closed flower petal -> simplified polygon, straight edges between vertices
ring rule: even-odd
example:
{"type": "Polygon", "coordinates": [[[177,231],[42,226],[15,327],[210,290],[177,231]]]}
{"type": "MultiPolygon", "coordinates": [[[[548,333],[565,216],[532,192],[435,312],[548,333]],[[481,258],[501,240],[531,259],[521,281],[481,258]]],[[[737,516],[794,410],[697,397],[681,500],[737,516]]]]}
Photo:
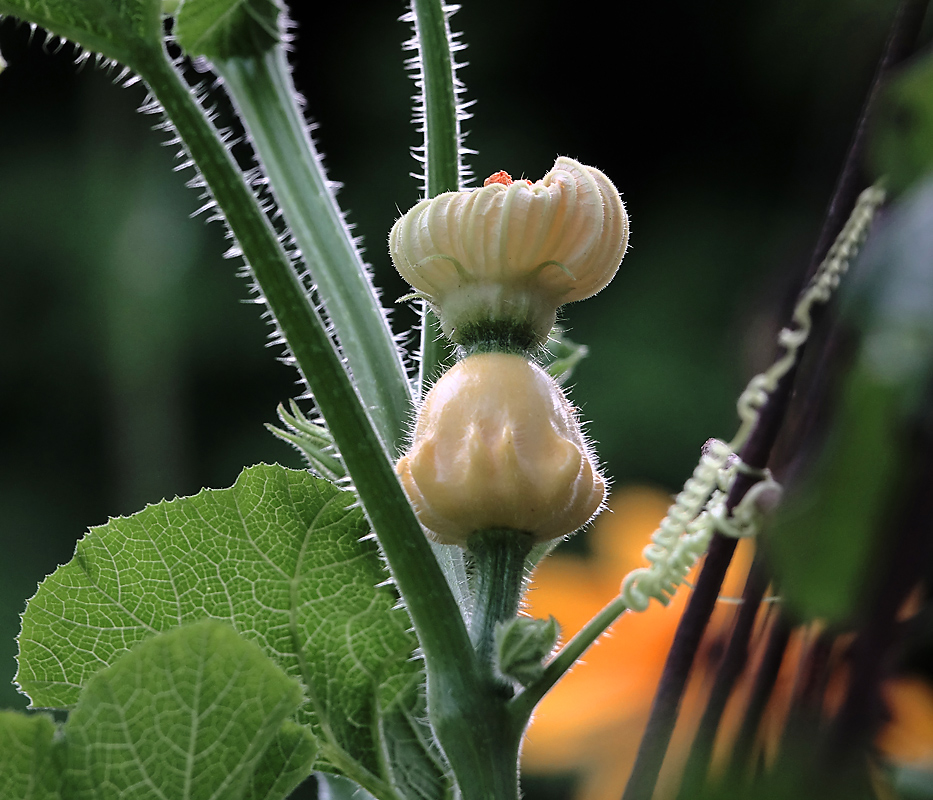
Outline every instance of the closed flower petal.
{"type": "Polygon", "coordinates": [[[446,334],[459,343],[476,335],[475,328],[512,321],[517,327],[529,327],[537,344],[543,342],[555,319],[557,306],[590,297],[607,285],[617,271],[628,242],[628,219],[618,191],[602,172],[562,156],[544,178],[536,182],[513,181],[503,172],[491,177],[483,188],[446,193],[419,203],[396,223],[390,235],[390,251],[397,270],[414,288],[428,297],[438,310],[446,334]]]}

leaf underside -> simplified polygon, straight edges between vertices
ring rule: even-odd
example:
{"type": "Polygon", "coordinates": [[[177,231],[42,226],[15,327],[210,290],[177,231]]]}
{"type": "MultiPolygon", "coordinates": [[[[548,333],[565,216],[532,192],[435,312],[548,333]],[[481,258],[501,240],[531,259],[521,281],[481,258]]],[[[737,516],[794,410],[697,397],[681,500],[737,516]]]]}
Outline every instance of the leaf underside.
{"type": "Polygon", "coordinates": [[[62,749],[55,741],[56,726],[53,720],[45,715],[28,716],[22,713],[13,711],[0,711],[0,797],[15,800],[59,800],[63,761],[62,749]]]}
{"type": "Polygon", "coordinates": [[[182,6],[177,18],[175,31],[178,43],[189,56],[205,56],[212,59],[223,59],[235,57],[255,57],[275,46],[280,40],[278,21],[281,5],[274,0],[186,0],[182,6]]]}
{"type": "Polygon", "coordinates": [[[146,640],[91,679],[64,727],[68,764],[65,780],[69,800],[119,800],[130,797],[138,800],[240,800],[252,784],[253,771],[303,697],[299,683],[290,678],[257,647],[220,622],[205,620],[146,640]]]}

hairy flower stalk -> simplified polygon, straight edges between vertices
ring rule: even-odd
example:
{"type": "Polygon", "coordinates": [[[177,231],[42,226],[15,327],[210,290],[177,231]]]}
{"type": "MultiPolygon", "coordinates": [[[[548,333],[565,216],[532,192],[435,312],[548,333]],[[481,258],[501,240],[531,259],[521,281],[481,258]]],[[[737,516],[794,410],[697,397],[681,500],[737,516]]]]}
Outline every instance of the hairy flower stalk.
{"type": "MultiPolygon", "coordinates": [[[[530,358],[546,341],[562,304],[587,298],[604,288],[616,273],[628,242],[628,219],[617,189],[600,171],[560,157],[541,181],[513,180],[505,171],[491,175],[480,189],[445,193],[419,203],[396,223],[390,235],[390,251],[397,270],[434,308],[446,336],[460,346],[461,360],[438,380],[418,409],[410,449],[397,461],[396,472],[428,537],[439,543],[464,547],[473,569],[474,610],[469,633],[491,692],[501,703],[514,695],[515,677],[498,662],[495,631],[517,615],[528,555],[534,545],[571,534],[593,519],[605,502],[606,484],[575,412],[560,386],[530,358]]],[[[520,735],[524,719],[514,729],[520,735]]]]}
{"type": "Polygon", "coordinates": [[[491,176],[480,189],[444,193],[420,203],[397,221],[390,234],[390,251],[397,270],[437,311],[445,335],[460,346],[527,352],[544,343],[555,321],[558,306],[594,295],[611,281],[625,252],[628,239],[628,218],[617,190],[602,172],[561,156],[547,175],[537,182],[513,181],[504,171],[491,176]]]}

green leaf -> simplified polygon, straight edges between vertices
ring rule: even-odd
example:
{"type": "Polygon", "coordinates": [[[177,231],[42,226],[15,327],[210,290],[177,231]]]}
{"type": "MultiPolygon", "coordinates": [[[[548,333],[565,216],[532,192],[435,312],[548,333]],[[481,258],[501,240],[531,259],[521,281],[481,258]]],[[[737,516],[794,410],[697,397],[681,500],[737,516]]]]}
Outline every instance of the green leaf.
{"type": "Polygon", "coordinates": [[[59,800],[64,757],[61,743],[55,739],[57,727],[53,720],[45,715],[29,715],[12,711],[0,711],[0,797],[12,800],[59,800]]]}
{"type": "Polygon", "coordinates": [[[326,427],[315,423],[305,417],[294,400],[290,400],[291,414],[287,413],[282,404],[278,404],[277,411],[279,418],[286,427],[284,430],[266,422],[265,427],[278,438],[289,443],[303,455],[309,468],[318,475],[329,480],[338,480],[346,476],[346,470],[335,453],[336,448],[332,436],[326,427]]]}
{"type": "MultiPolygon", "coordinates": [[[[309,697],[297,719],[312,725],[322,745],[321,765],[342,771],[380,795],[388,780],[379,737],[377,703],[387,706],[392,699],[393,676],[407,676],[397,694],[411,682],[421,685],[420,665],[410,659],[416,644],[407,615],[396,607],[396,592],[384,585],[387,575],[355,497],[308,473],[260,464],[244,471],[230,490],[205,490],[194,497],[164,502],[92,530],[77,546],[75,558],[44,581],[24,613],[17,681],[36,706],[69,707],[90,678],[136,643],[177,625],[205,618],[221,619],[255,642],[291,676],[302,679],[309,697]]],[[[411,707],[416,701],[410,694],[397,700],[411,707]]]]}
{"type": "Polygon", "coordinates": [[[382,687],[379,698],[379,735],[391,774],[393,784],[405,800],[427,800],[452,797],[451,780],[427,722],[427,711],[423,686],[416,676],[397,675],[382,687]]]}
{"type": "Polygon", "coordinates": [[[871,130],[869,154],[871,163],[876,175],[885,177],[890,188],[896,192],[902,192],[933,170],[933,54],[929,54],[913,63],[886,85],[880,97],[871,130]]]}
{"type": "Polygon", "coordinates": [[[552,330],[547,342],[538,359],[541,364],[551,377],[561,384],[568,381],[577,365],[589,354],[586,345],[576,343],[564,335],[564,329],[556,325],[552,330]]]}
{"type": "Polygon", "coordinates": [[[91,51],[102,54],[135,69],[141,57],[160,50],[162,33],[161,0],[41,0],[0,0],[0,14],[8,14],[38,25],[63,38],[74,42],[91,51]]]}
{"type": "Polygon", "coordinates": [[[90,680],[64,727],[67,742],[69,798],[76,800],[221,800],[235,800],[244,797],[252,772],[285,721],[303,699],[300,686],[251,643],[221,622],[206,620],[147,639],[90,680]]]}
{"type": "Polygon", "coordinates": [[[319,800],[371,800],[372,796],[354,782],[344,777],[323,772],[318,774],[318,794],[319,800]]]}
{"type": "Polygon", "coordinates": [[[557,620],[551,615],[548,620],[520,616],[497,624],[495,631],[495,639],[497,663],[501,674],[526,686],[541,678],[544,671],[544,660],[550,655],[558,641],[560,630],[557,620]]]}
{"type": "Polygon", "coordinates": [[[259,56],[279,43],[281,37],[278,22],[281,6],[277,0],[185,0],[177,16],[175,32],[178,43],[189,56],[205,56],[209,59],[259,56]]]}
{"type": "Polygon", "coordinates": [[[253,774],[245,795],[246,800],[281,800],[289,795],[293,789],[311,774],[318,752],[317,741],[308,728],[291,721],[286,721],[278,732],[276,738],[267,749],[253,774]]]}

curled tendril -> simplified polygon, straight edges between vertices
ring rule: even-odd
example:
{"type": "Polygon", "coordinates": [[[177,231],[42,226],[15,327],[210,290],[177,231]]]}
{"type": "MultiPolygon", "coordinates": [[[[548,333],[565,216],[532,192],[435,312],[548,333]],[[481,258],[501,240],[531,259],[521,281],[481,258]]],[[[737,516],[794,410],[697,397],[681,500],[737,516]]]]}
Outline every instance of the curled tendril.
{"type": "Polygon", "coordinates": [[[885,198],[885,190],[874,185],[861,193],[848,220],[796,304],[792,318],[793,327],[781,329],[777,340],[785,352],[769,369],[753,378],[738,400],[737,409],[741,424],[739,430],[731,443],[733,450],[738,451],[745,443],[758,421],[760,411],[776,387],[778,382],[796,363],[800,349],[807,340],[811,332],[813,307],[828,302],[867,235],[874,214],[885,198]]]}
{"type": "Polygon", "coordinates": [[[641,612],[647,608],[652,597],[667,605],[676,589],[705,550],[712,535],[709,512],[705,510],[714,494],[722,492],[717,488],[729,463],[735,457],[727,443],[714,439],[707,442],[699,463],[670,508],[643,553],[651,566],[634,570],[623,581],[621,590],[622,598],[630,609],[641,612]]]}
{"type": "Polygon", "coordinates": [[[655,532],[643,553],[650,566],[634,570],[626,576],[621,585],[621,598],[630,610],[646,611],[652,597],[666,606],[697,561],[705,552],[714,533],[739,538],[754,536],[760,531],[765,517],[776,509],[782,494],[781,486],[773,480],[768,470],[752,470],[735,455],[745,443],[758,422],[761,411],[779,382],[796,364],[800,349],[811,333],[813,307],[830,299],[867,234],[875,212],[885,199],[884,189],[874,185],[861,193],[847,222],[797,302],[792,317],[792,326],[779,331],[778,340],[785,352],[768,370],[752,378],[736,404],[741,426],[730,444],[714,439],[708,441],[697,467],[655,532]],[[726,504],[727,493],[737,472],[751,471],[759,478],[731,513],[726,504]]]}

